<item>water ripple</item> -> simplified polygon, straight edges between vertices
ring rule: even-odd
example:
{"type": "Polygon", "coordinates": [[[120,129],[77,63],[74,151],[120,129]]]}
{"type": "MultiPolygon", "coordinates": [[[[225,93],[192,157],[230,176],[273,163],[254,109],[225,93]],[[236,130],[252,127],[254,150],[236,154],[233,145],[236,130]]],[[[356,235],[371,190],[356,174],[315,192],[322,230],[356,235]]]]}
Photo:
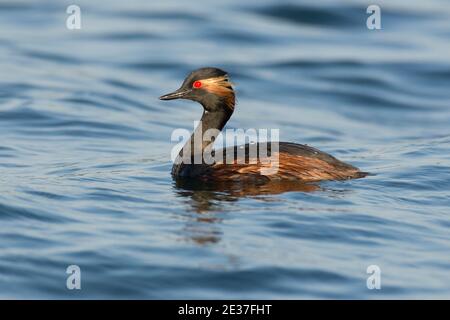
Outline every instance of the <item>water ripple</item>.
{"type": "Polygon", "coordinates": [[[66,5],[53,1],[1,1],[0,6],[0,71],[0,222],[0,298],[200,298],[262,298],[340,298],[444,298],[450,296],[448,253],[450,249],[449,217],[450,197],[450,48],[448,43],[450,11],[441,1],[386,1],[382,6],[382,30],[371,31],[366,28],[366,3],[353,1],[305,3],[269,0],[245,2],[232,0],[223,3],[207,1],[186,3],[176,0],[161,2],[138,0],[109,2],[106,7],[87,0],[76,1],[82,10],[82,30],[66,30],[66,5]],[[228,71],[236,87],[238,103],[227,128],[278,128],[282,140],[313,145],[371,173],[366,179],[308,185],[290,184],[226,186],[171,179],[171,133],[178,128],[191,129],[203,110],[190,101],[161,102],[157,97],[179,87],[185,74],[201,66],[218,66],[228,71]],[[77,292],[66,290],[66,267],[72,263],[81,266],[83,291],[77,292]],[[382,291],[367,290],[367,266],[375,264],[382,269],[382,291]]]}

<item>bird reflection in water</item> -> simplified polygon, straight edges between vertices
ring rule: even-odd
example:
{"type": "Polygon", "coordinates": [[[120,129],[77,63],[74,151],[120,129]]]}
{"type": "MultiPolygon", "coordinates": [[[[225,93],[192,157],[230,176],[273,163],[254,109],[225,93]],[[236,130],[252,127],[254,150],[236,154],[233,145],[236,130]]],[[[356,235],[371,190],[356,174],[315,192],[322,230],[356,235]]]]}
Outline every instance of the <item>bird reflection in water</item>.
{"type": "Polygon", "coordinates": [[[281,194],[287,192],[313,192],[321,189],[319,185],[302,183],[295,181],[271,181],[259,184],[248,184],[236,182],[217,182],[213,183],[203,182],[196,180],[179,178],[175,180],[174,189],[178,196],[186,198],[191,211],[195,213],[187,223],[184,232],[190,240],[200,245],[214,244],[220,241],[222,232],[219,226],[222,220],[219,216],[214,214],[222,209],[223,204],[237,201],[242,198],[256,198],[260,201],[266,202],[270,202],[274,201],[273,195],[281,194]]]}

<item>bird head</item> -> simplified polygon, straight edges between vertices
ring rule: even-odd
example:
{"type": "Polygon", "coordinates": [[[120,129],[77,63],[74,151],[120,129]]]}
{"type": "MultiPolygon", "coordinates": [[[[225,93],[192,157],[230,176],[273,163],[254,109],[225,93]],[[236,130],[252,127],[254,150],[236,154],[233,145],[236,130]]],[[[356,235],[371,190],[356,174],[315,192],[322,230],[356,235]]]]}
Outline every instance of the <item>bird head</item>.
{"type": "Polygon", "coordinates": [[[235,100],[235,95],[232,83],[230,81],[227,73],[221,69],[208,67],[195,70],[188,75],[179,89],[173,92],[160,97],[161,100],[186,99],[199,102],[203,106],[206,111],[211,112],[220,111],[224,109],[229,112],[234,110],[235,100]]]}

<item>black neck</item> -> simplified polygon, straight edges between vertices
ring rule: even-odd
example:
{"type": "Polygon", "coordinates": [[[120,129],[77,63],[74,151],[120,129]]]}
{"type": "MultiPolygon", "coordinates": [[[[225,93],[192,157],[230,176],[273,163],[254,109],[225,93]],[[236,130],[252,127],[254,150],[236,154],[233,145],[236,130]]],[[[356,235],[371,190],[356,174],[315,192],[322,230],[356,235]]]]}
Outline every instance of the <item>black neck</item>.
{"type": "Polygon", "coordinates": [[[203,152],[207,146],[214,142],[231,116],[231,113],[224,110],[219,111],[213,111],[215,112],[204,111],[199,124],[197,126],[188,142],[191,146],[191,153],[196,154],[199,152],[203,152]],[[194,138],[199,140],[195,141],[201,141],[201,143],[198,142],[194,143],[194,138]],[[204,136],[207,132],[208,137],[204,136]]]}
{"type": "Polygon", "coordinates": [[[210,144],[212,150],[212,145],[215,140],[233,113],[233,109],[226,105],[216,105],[211,108],[208,106],[204,106],[204,111],[200,121],[190,138],[179,152],[178,157],[172,168],[172,175],[177,177],[180,176],[184,176],[195,175],[196,168],[200,170],[204,166],[196,166],[191,164],[201,164],[205,163],[205,150],[210,144]],[[208,139],[204,139],[205,133],[208,135],[208,139]],[[206,111],[208,110],[215,110],[213,111],[206,111]]]}
{"type": "Polygon", "coordinates": [[[216,108],[217,111],[207,111],[205,109],[199,123],[189,139],[179,154],[181,156],[183,155],[183,151],[190,145],[190,150],[191,156],[198,154],[202,154],[206,147],[213,143],[231,116],[232,115],[232,111],[225,107],[223,108],[216,108]],[[204,140],[206,132],[208,136],[206,140],[205,138],[204,140]]]}

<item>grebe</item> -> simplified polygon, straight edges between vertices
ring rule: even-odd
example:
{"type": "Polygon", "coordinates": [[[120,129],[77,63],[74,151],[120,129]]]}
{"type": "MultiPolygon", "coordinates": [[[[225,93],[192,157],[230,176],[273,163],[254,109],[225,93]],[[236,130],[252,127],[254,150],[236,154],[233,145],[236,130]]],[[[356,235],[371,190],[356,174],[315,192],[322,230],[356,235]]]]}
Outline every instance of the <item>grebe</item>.
{"type": "MultiPolygon", "coordinates": [[[[160,100],[186,99],[198,102],[202,105],[204,109],[200,124],[195,130],[190,139],[181,150],[172,169],[173,178],[190,178],[201,181],[211,181],[215,182],[226,181],[265,182],[286,180],[301,182],[315,182],[323,180],[343,180],[363,177],[368,175],[353,166],[342,162],[330,155],[310,146],[286,142],[279,142],[278,148],[275,152],[278,160],[277,169],[272,172],[262,174],[262,169],[269,164],[264,159],[259,157],[259,152],[255,160],[250,162],[250,145],[246,144],[240,148],[245,148],[245,162],[239,161],[239,153],[237,146],[216,151],[211,154],[223,154],[223,158],[229,159],[225,156],[232,152],[234,161],[230,163],[218,162],[209,163],[203,160],[203,152],[208,148],[212,148],[212,143],[230,118],[233,113],[235,105],[235,93],[227,73],[221,69],[208,67],[193,71],[188,75],[179,89],[171,93],[161,96],[160,100]],[[199,144],[194,144],[194,137],[202,137],[208,129],[214,129],[218,133],[212,136],[210,141],[203,141],[199,144]],[[192,160],[196,154],[202,154],[200,163],[180,161],[187,149],[192,160]]],[[[267,157],[273,156],[270,143],[263,142],[256,145],[257,150],[263,149],[267,151],[267,157]]]]}

